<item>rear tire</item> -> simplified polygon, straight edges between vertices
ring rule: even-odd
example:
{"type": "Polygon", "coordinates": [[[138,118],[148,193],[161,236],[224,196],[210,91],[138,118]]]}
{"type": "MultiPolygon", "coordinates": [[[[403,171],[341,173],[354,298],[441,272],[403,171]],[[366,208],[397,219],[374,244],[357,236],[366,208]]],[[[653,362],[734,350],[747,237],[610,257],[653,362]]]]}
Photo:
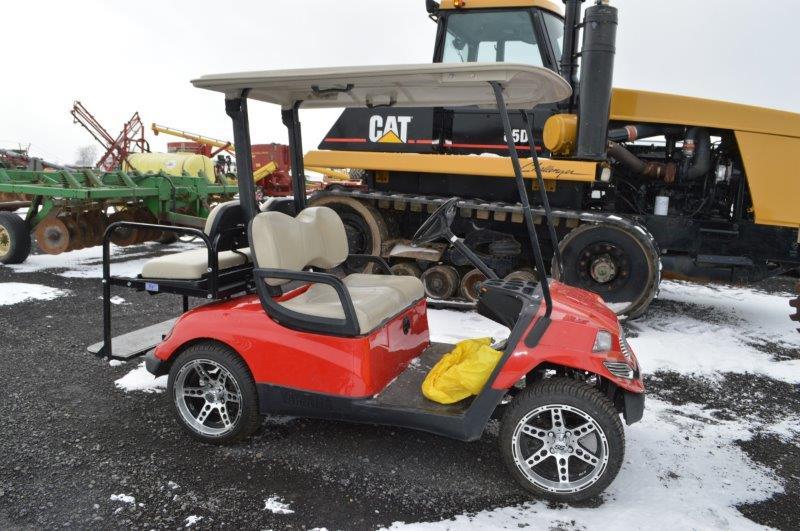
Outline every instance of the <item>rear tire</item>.
{"type": "Polygon", "coordinates": [[[563,262],[563,273],[559,274],[554,262],[552,269],[554,277],[569,285],[597,293],[617,314],[634,318],[642,315],[655,297],[660,280],[660,262],[658,252],[651,240],[645,234],[639,235],[614,226],[586,224],[571,231],[559,244],[563,262]]]}
{"type": "Polygon", "coordinates": [[[31,250],[31,237],[26,222],[16,214],[11,212],[0,212],[0,263],[7,264],[19,264],[25,261],[29,255],[31,250]]]}
{"type": "Polygon", "coordinates": [[[539,497],[558,502],[579,502],[599,495],[615,478],[624,459],[625,439],[622,423],[612,403],[596,389],[582,382],[565,378],[551,378],[529,386],[513,400],[502,419],[499,440],[501,453],[508,470],[522,487],[539,497]]]}
{"type": "Polygon", "coordinates": [[[236,442],[252,434],[259,427],[260,419],[257,389],[247,364],[239,355],[226,346],[212,342],[203,342],[191,346],[178,355],[169,372],[168,391],[175,416],[182,428],[193,437],[201,441],[214,444],[228,444],[236,442]]]}

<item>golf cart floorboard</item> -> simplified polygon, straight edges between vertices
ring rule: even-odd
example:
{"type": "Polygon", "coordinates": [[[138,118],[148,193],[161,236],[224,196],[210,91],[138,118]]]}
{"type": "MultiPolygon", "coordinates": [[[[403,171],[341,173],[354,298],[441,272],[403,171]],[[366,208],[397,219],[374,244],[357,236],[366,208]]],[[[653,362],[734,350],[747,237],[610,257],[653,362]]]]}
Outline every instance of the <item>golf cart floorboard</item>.
{"type": "Polygon", "coordinates": [[[447,415],[461,415],[467,410],[472,401],[472,397],[463,400],[453,404],[439,404],[424,397],[421,387],[423,381],[432,368],[444,355],[453,349],[454,345],[443,343],[431,343],[423,353],[409,364],[408,368],[393,381],[379,394],[373,400],[376,405],[395,408],[399,407],[424,411],[432,414],[447,415]]]}

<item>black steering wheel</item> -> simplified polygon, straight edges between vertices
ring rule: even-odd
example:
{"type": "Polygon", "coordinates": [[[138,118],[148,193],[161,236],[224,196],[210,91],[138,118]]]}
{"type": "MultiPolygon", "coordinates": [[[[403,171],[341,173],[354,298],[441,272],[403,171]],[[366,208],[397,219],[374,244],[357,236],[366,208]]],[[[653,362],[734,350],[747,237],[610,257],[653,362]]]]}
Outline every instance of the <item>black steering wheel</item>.
{"type": "Polygon", "coordinates": [[[429,218],[421,225],[412,238],[412,244],[416,245],[420,244],[429,243],[441,239],[449,240],[450,234],[450,227],[455,217],[457,205],[460,199],[455,196],[445,202],[433,212],[429,218]]]}

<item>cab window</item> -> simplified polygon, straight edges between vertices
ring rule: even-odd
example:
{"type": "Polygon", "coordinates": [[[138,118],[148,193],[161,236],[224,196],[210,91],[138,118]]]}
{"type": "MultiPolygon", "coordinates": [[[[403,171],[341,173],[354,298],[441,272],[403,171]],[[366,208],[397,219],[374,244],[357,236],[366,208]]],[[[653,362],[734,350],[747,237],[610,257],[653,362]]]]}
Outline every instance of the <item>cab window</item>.
{"type": "Polygon", "coordinates": [[[542,17],[543,15],[544,24],[551,47],[557,60],[561,58],[563,49],[564,31],[564,21],[551,13],[543,12],[542,17]]]}
{"type": "Polygon", "coordinates": [[[445,63],[472,62],[510,62],[527,64],[535,66],[543,66],[542,52],[536,39],[532,18],[529,12],[516,11],[496,11],[453,13],[447,16],[444,48],[441,59],[445,63]]]}

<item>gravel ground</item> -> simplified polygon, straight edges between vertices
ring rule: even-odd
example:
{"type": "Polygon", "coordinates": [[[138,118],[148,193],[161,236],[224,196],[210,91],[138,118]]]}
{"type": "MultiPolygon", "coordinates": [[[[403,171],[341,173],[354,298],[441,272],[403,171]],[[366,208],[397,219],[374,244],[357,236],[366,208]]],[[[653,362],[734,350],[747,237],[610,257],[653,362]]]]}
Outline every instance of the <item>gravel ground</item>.
{"type": "MultiPolygon", "coordinates": [[[[182,433],[173,419],[164,394],[124,393],[113,382],[130,371],[137,361],[114,367],[86,353],[85,347],[101,338],[101,291],[98,279],[64,278],[52,270],[19,274],[0,266],[0,282],[28,282],[69,290],[72,295],[49,301],[34,301],[0,307],[2,393],[4,406],[0,444],[0,529],[52,528],[115,529],[183,528],[190,516],[202,517],[200,527],[372,529],[400,520],[407,522],[441,520],[462,513],[517,504],[529,498],[508,478],[496,447],[496,430],[491,427],[478,443],[464,444],[413,431],[311,420],[267,418],[260,433],[237,447],[214,447],[194,442],[182,433]],[[277,495],[296,513],[279,515],[264,509],[266,500],[277,495]],[[134,497],[133,503],[110,499],[118,493],[134,497]]],[[[674,373],[658,373],[648,376],[649,392],[675,405],[697,402],[720,416],[762,417],[765,423],[779,421],[784,414],[800,410],[797,387],[767,378],[728,374],[716,379],[696,378],[674,373]]],[[[785,484],[785,492],[764,502],[738,508],[752,521],[786,530],[800,527],[800,443],[759,434],[739,445],[755,461],[774,470],[785,484]]],[[[174,316],[181,308],[177,298],[118,291],[127,303],[114,307],[117,334],[174,316]]],[[[787,289],[782,280],[774,282],[775,289],[787,289]]]]}

